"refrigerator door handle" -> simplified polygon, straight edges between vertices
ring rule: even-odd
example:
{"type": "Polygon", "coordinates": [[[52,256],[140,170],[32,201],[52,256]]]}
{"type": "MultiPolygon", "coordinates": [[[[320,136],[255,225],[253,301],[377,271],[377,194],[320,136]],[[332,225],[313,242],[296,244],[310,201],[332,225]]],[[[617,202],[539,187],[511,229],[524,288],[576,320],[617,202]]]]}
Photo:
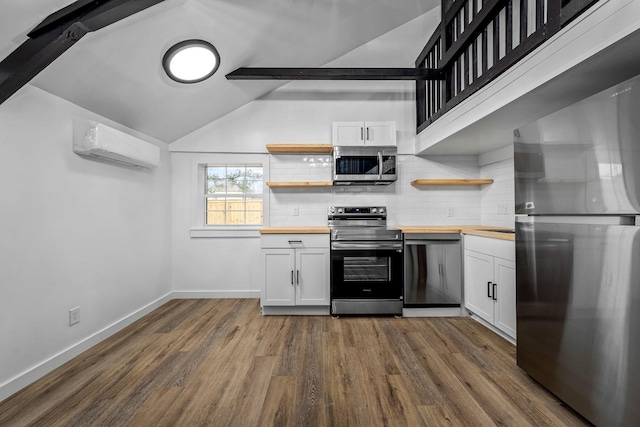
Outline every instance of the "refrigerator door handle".
{"type": "Polygon", "coordinates": [[[607,216],[590,216],[586,215],[576,216],[556,216],[520,215],[516,215],[515,222],[522,223],[528,223],[532,224],[537,223],[562,224],[586,224],[609,225],[620,225],[633,226],[640,225],[640,216],[631,215],[607,216]]]}

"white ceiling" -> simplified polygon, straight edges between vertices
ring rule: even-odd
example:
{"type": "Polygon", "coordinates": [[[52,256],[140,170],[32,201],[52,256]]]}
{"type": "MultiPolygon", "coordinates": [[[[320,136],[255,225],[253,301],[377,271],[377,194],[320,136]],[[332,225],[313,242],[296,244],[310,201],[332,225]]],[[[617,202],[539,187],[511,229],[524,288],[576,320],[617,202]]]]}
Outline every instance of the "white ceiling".
{"type": "MultiPolygon", "coordinates": [[[[227,81],[224,75],[240,67],[319,67],[440,5],[439,0],[166,0],[159,4],[85,37],[32,80],[33,85],[119,123],[169,143],[213,121],[286,83],[282,81],[227,81]],[[161,59],[167,49],[177,42],[190,38],[200,38],[213,43],[221,55],[221,67],[213,77],[201,83],[185,85],[170,80],[162,70],[161,59]]],[[[73,2],[61,0],[0,0],[0,59],[5,57],[25,40],[28,32],[49,14],[73,2]]],[[[405,67],[411,65],[386,63],[382,57],[380,67],[405,67]]]]}

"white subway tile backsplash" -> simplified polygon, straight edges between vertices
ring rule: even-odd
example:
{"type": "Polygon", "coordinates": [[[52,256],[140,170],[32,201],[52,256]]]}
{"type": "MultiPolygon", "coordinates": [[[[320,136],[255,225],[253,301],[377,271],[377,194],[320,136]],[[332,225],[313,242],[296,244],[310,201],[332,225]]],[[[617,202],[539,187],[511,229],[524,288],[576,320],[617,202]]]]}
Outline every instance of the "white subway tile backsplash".
{"type": "MultiPolygon", "coordinates": [[[[367,186],[359,187],[334,187],[314,189],[301,188],[269,190],[270,204],[270,222],[271,226],[292,225],[317,225],[326,224],[327,207],[334,205],[383,205],[388,207],[388,224],[396,225],[478,224],[481,220],[481,190],[476,187],[414,187],[410,184],[414,179],[461,178],[474,178],[480,176],[481,171],[475,156],[443,156],[428,158],[409,155],[398,155],[398,180],[391,185],[380,187],[367,186]],[[299,215],[293,216],[293,206],[299,206],[299,215]],[[453,217],[447,216],[449,208],[453,209],[453,217]]],[[[278,155],[270,157],[270,181],[331,181],[331,157],[300,155],[278,155]]]]}
{"type": "Polygon", "coordinates": [[[295,154],[289,155],[280,155],[270,156],[270,181],[331,181],[331,157],[323,156],[314,156],[295,154]]]}
{"type": "Polygon", "coordinates": [[[513,158],[508,159],[486,165],[480,168],[480,176],[494,179],[494,183],[483,187],[481,198],[481,218],[482,224],[487,225],[510,227],[514,227],[514,207],[515,203],[514,188],[514,171],[513,158]]]}

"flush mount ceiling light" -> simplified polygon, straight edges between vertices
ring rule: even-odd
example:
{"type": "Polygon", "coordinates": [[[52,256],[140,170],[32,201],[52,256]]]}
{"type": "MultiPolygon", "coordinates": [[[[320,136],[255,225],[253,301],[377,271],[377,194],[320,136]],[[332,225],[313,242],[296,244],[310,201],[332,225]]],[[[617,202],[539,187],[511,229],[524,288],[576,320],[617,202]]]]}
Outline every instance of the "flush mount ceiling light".
{"type": "Polygon", "coordinates": [[[220,59],[218,52],[213,45],[205,41],[193,39],[180,42],[171,47],[165,54],[162,62],[164,70],[171,79],[181,83],[194,83],[202,81],[213,75],[219,67],[220,59]]]}

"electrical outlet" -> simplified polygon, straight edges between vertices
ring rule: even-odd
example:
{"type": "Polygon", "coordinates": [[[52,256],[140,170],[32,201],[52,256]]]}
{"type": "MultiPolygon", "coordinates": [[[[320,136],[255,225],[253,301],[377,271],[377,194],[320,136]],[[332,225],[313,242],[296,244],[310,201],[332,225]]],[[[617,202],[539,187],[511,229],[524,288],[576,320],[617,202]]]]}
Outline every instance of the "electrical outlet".
{"type": "Polygon", "coordinates": [[[497,214],[500,215],[508,215],[509,211],[509,204],[504,202],[498,204],[497,214]]]}
{"type": "Polygon", "coordinates": [[[447,210],[447,217],[454,217],[454,209],[453,207],[449,207],[447,210]]]}
{"type": "Polygon", "coordinates": [[[79,314],[80,307],[76,307],[69,310],[69,326],[71,326],[80,322],[80,312],[79,314]]]}
{"type": "Polygon", "coordinates": [[[296,206],[294,207],[293,208],[293,216],[298,216],[299,214],[299,208],[300,207],[296,206]]]}

